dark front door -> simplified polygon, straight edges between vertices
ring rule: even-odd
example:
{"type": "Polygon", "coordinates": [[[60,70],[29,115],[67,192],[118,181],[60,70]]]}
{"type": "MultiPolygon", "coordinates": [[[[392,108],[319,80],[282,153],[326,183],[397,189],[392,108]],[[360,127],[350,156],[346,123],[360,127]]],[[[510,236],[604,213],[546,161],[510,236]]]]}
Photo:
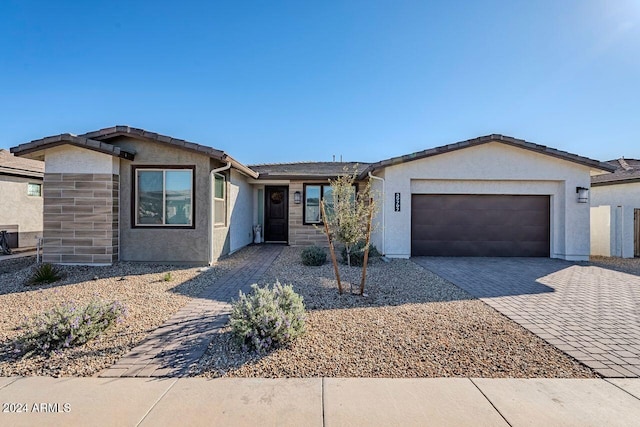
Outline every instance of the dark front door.
{"type": "Polygon", "coordinates": [[[266,242],[288,242],[288,195],[287,187],[265,187],[265,223],[264,238],[266,242]]]}
{"type": "Polygon", "coordinates": [[[492,257],[499,256],[548,257],[550,253],[550,196],[526,195],[433,195],[413,194],[412,198],[411,215],[412,256],[469,256],[492,257]]]}

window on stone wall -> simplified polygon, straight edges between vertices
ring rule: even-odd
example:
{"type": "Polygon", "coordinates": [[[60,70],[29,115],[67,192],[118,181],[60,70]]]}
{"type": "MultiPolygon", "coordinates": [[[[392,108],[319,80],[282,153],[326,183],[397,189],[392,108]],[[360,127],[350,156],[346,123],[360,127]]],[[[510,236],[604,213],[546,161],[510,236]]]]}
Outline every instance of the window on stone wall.
{"type": "Polygon", "coordinates": [[[306,184],[304,187],[304,203],[303,207],[304,211],[304,224],[317,224],[321,223],[320,202],[324,196],[325,192],[328,196],[331,191],[331,186],[327,185],[322,185],[306,184]]]}
{"type": "Polygon", "coordinates": [[[224,175],[220,174],[214,174],[214,226],[221,227],[226,226],[227,211],[226,210],[226,179],[224,175]]]}
{"type": "Polygon", "coordinates": [[[39,197],[43,196],[42,195],[42,184],[36,183],[28,183],[27,190],[27,191],[28,196],[39,197]]]}
{"type": "MultiPolygon", "coordinates": [[[[303,208],[304,224],[321,224],[322,222],[320,208],[320,200],[324,199],[325,201],[326,214],[331,215],[333,208],[333,199],[332,188],[330,185],[310,184],[304,184],[304,203],[303,208]]],[[[355,201],[357,187],[354,183],[353,190],[353,201],[355,201]]]]}
{"type": "Polygon", "coordinates": [[[194,168],[180,168],[162,169],[150,167],[135,167],[135,194],[134,198],[135,226],[145,227],[156,226],[193,227],[194,199],[194,168]]]}

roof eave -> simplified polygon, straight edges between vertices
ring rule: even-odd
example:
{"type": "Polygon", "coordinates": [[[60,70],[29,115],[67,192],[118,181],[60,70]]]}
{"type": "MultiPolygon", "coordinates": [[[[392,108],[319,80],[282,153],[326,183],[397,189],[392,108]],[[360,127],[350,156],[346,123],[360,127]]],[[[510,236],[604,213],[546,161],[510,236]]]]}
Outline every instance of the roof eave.
{"type": "Polygon", "coordinates": [[[61,135],[52,136],[37,140],[11,148],[10,152],[18,156],[25,156],[25,155],[38,152],[58,146],[65,145],[71,145],[129,160],[134,160],[135,154],[107,144],[94,140],[69,134],[59,134],[61,135]]]}
{"type": "Polygon", "coordinates": [[[82,136],[101,141],[107,140],[122,136],[167,144],[180,148],[196,152],[200,154],[204,154],[214,159],[224,162],[230,162],[235,169],[252,178],[257,178],[259,174],[255,171],[235,159],[223,151],[210,147],[180,139],[174,138],[169,136],[147,131],[142,129],[119,125],[83,134],[82,136]]]}
{"type": "Polygon", "coordinates": [[[607,181],[597,182],[592,182],[591,185],[592,187],[607,186],[612,185],[627,184],[631,183],[640,182],[640,177],[633,177],[635,178],[620,179],[607,181]]]}
{"type": "Polygon", "coordinates": [[[10,168],[0,166],[0,175],[11,176],[19,177],[34,178],[42,179],[44,176],[44,172],[41,172],[10,168]]]}
{"type": "Polygon", "coordinates": [[[158,142],[197,152],[206,154],[210,157],[223,161],[228,156],[224,151],[169,136],[147,131],[142,129],[125,126],[113,126],[115,127],[106,128],[81,135],[81,136],[101,141],[107,140],[122,136],[127,137],[145,140],[152,142],[158,142]]]}
{"type": "Polygon", "coordinates": [[[242,173],[254,179],[258,179],[260,174],[252,169],[236,160],[232,157],[226,154],[224,154],[221,160],[227,162],[231,163],[232,167],[236,169],[242,173]]]}
{"type": "Polygon", "coordinates": [[[498,142],[515,147],[546,155],[592,168],[598,170],[613,172],[616,168],[606,163],[573,154],[542,145],[529,142],[524,140],[498,134],[493,134],[433,148],[401,156],[391,158],[372,164],[360,174],[360,178],[376,170],[412,161],[447,153],[474,146],[478,146],[491,142],[498,142]]]}

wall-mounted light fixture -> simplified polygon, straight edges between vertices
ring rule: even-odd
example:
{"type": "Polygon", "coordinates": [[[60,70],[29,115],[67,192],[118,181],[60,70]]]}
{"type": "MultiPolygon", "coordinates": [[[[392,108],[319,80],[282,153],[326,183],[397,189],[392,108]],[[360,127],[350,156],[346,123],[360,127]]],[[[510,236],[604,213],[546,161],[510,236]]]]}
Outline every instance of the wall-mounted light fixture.
{"type": "Polygon", "coordinates": [[[588,201],[588,194],[589,190],[588,188],[580,187],[576,187],[576,192],[578,196],[578,203],[587,203],[588,201]]]}
{"type": "Polygon", "coordinates": [[[294,203],[296,204],[300,204],[301,202],[301,196],[302,196],[300,191],[296,191],[294,194],[294,203]]]}

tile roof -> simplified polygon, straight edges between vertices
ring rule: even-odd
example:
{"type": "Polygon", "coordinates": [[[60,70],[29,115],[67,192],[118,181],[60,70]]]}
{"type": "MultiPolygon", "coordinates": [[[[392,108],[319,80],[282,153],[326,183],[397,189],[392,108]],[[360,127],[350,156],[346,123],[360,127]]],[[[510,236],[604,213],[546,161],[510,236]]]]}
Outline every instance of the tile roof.
{"type": "Polygon", "coordinates": [[[628,159],[623,158],[619,159],[605,162],[616,168],[613,173],[592,176],[591,178],[592,186],[607,185],[619,184],[637,181],[640,181],[640,160],[634,159],[628,159]]]}
{"type": "Polygon", "coordinates": [[[361,179],[369,172],[386,167],[454,151],[460,149],[480,145],[491,142],[498,142],[536,152],[601,170],[606,171],[613,171],[614,167],[606,163],[549,147],[529,142],[524,140],[498,134],[493,134],[484,136],[438,147],[433,148],[422,151],[388,159],[376,163],[370,164],[360,175],[361,179]]]}
{"type": "Polygon", "coordinates": [[[292,163],[279,163],[267,164],[249,165],[249,167],[259,173],[259,179],[317,179],[334,178],[345,173],[362,172],[368,165],[367,163],[357,162],[296,162],[292,163]]]}
{"type": "Polygon", "coordinates": [[[124,158],[129,160],[133,160],[135,154],[121,149],[111,144],[101,142],[96,140],[74,135],[69,133],[65,133],[59,135],[51,136],[29,142],[10,149],[12,153],[21,156],[28,154],[37,152],[47,148],[68,144],[84,148],[118,157],[124,158]]]}
{"type": "Polygon", "coordinates": [[[26,159],[27,158],[16,157],[6,150],[0,148],[0,174],[14,175],[39,178],[43,177],[44,171],[44,162],[36,160],[26,159]]]}
{"type": "Polygon", "coordinates": [[[36,140],[11,148],[11,152],[18,155],[24,155],[62,144],[69,144],[101,152],[130,160],[134,159],[136,153],[127,151],[108,143],[108,140],[121,136],[126,136],[174,146],[180,148],[197,152],[219,160],[223,162],[230,162],[233,167],[252,177],[257,179],[257,173],[236,160],[221,150],[187,141],[129,126],[114,126],[90,132],[78,136],[67,133],[36,140]]]}

